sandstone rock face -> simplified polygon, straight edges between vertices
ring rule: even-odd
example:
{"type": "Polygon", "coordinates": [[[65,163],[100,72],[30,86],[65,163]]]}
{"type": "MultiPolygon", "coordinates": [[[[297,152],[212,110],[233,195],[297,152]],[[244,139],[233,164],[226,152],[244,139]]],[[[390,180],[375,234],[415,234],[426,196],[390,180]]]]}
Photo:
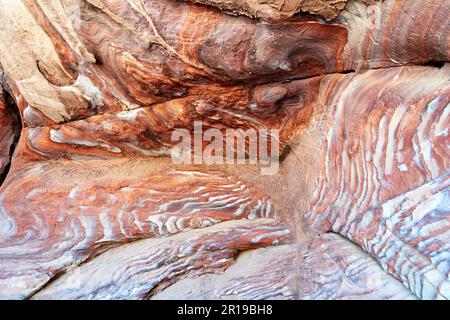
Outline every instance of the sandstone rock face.
{"type": "MultiPolygon", "coordinates": [[[[0,0],[0,173],[3,177],[0,189],[0,299],[450,299],[450,161],[448,132],[450,123],[450,6],[447,0],[406,1],[250,0],[125,0],[0,0]],[[177,163],[171,157],[179,142],[173,139],[174,129],[182,129],[194,137],[199,124],[221,135],[231,129],[278,132],[276,142],[268,144],[269,151],[279,150],[279,170],[273,175],[261,175],[261,164],[177,163]]],[[[226,139],[223,149],[239,151],[239,146],[226,139]]]]}
{"type": "Polygon", "coordinates": [[[228,13],[236,15],[241,14],[256,18],[263,18],[271,20],[285,19],[291,17],[299,12],[305,12],[319,15],[329,20],[336,17],[341,10],[345,7],[347,0],[277,0],[246,0],[242,1],[234,0],[192,0],[193,2],[215,6],[228,13]]]}
{"type": "MultiPolygon", "coordinates": [[[[308,170],[315,171],[313,186],[301,199],[305,207],[304,220],[319,230],[340,233],[359,245],[376,258],[384,269],[403,281],[417,296],[429,298],[448,297],[448,263],[450,218],[448,214],[449,185],[448,112],[450,93],[449,64],[440,69],[419,67],[394,68],[385,70],[369,71],[363,74],[342,77],[336,84],[336,88],[326,104],[335,106],[334,112],[321,116],[321,124],[309,128],[307,139],[315,139],[314,152],[321,148],[321,155],[308,170]],[[424,283],[416,283],[418,278],[423,279],[424,283]],[[364,133],[355,135],[354,131],[364,133]]],[[[304,152],[308,153],[304,133],[297,136],[304,152]]]]}
{"type": "Polygon", "coordinates": [[[183,279],[151,299],[206,299],[210,298],[219,299],[300,299],[304,300],[329,299],[415,299],[414,295],[397,281],[382,271],[379,265],[354,245],[334,234],[326,234],[305,242],[300,245],[287,245],[263,249],[254,250],[242,255],[231,268],[218,275],[205,275],[190,279],[183,279]]]}

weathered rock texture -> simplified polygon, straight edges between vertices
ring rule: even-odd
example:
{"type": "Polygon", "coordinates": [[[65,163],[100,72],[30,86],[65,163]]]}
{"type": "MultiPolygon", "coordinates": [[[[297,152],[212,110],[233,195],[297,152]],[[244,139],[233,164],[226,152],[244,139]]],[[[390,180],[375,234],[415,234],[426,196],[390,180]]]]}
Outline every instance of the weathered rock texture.
{"type": "Polygon", "coordinates": [[[347,0],[190,0],[194,2],[215,6],[228,13],[236,15],[241,14],[256,18],[264,18],[270,20],[286,19],[294,15],[299,12],[307,12],[307,13],[320,15],[329,20],[336,17],[341,10],[345,7],[347,0]]]}
{"type": "Polygon", "coordinates": [[[414,295],[398,282],[384,272],[380,266],[353,244],[333,234],[327,234],[298,245],[286,245],[272,248],[255,250],[242,254],[233,266],[220,275],[205,275],[195,278],[183,279],[159,294],[152,299],[231,299],[301,299],[305,300],[324,299],[415,299],[414,295]]]}
{"type": "Polygon", "coordinates": [[[450,299],[450,197],[449,193],[450,5],[447,0],[330,1],[326,0],[259,1],[209,0],[178,1],[172,0],[0,0],[0,173],[8,173],[0,188],[0,298],[7,299],[351,299],[450,299]],[[280,129],[281,164],[279,174],[261,177],[258,166],[220,165],[177,165],[170,160],[174,128],[194,130],[194,121],[201,121],[204,129],[280,129]]]}
{"type": "Polygon", "coordinates": [[[449,197],[449,156],[448,140],[450,88],[450,64],[440,68],[410,67],[371,71],[358,75],[350,75],[338,78],[333,93],[324,105],[335,106],[331,109],[316,115],[321,118],[297,137],[303,152],[309,154],[315,153],[315,161],[307,162],[314,179],[303,181],[310,191],[299,197],[306,220],[314,229],[339,233],[358,244],[377,259],[384,269],[398,278],[418,296],[427,298],[448,297],[450,236],[449,197]],[[316,140],[315,146],[309,147],[305,142],[310,139],[316,140]]]}

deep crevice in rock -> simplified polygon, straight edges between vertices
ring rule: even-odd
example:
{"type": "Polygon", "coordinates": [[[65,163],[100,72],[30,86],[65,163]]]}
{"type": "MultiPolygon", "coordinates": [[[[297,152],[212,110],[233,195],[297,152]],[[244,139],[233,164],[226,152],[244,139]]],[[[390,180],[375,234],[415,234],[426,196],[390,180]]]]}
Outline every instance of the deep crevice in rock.
{"type": "Polygon", "coordinates": [[[14,140],[10,147],[10,151],[9,154],[10,160],[4,170],[0,175],[0,186],[2,186],[5,180],[8,175],[10,170],[15,149],[18,142],[20,138],[20,135],[22,128],[20,113],[16,104],[14,100],[10,94],[5,89],[3,92],[4,99],[6,103],[6,111],[13,117],[14,124],[12,128],[14,131],[14,140]]]}

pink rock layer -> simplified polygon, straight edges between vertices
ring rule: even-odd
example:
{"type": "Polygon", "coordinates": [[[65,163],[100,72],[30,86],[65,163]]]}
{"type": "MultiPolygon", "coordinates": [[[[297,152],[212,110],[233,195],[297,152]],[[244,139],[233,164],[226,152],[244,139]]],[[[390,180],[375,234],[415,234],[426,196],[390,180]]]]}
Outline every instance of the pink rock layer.
{"type": "Polygon", "coordinates": [[[29,1],[0,1],[0,83],[15,102],[0,98],[0,171],[5,173],[18,125],[12,109],[14,102],[24,124],[8,174],[0,189],[0,299],[149,299],[189,297],[195,298],[288,299],[450,299],[449,120],[450,78],[449,19],[450,7],[445,0],[407,1],[345,1],[337,1],[330,12],[323,11],[325,1],[287,1],[284,7],[261,13],[262,20],[230,15],[228,11],[250,15],[258,0],[244,2],[205,0],[206,5],[170,0],[37,0],[29,1]],[[273,176],[259,176],[259,167],[224,165],[176,165],[169,160],[174,128],[193,130],[193,121],[201,121],[206,129],[280,129],[281,171],[273,176]],[[316,12],[329,20],[296,11],[316,12]]]}

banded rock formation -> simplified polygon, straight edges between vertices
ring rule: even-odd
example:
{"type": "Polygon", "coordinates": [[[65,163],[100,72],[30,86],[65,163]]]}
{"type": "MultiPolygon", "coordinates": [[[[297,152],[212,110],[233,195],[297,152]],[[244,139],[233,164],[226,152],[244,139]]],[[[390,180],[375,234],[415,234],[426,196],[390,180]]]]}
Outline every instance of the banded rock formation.
{"type": "Polygon", "coordinates": [[[305,242],[300,245],[286,245],[270,248],[254,250],[243,254],[234,265],[223,273],[218,275],[204,275],[197,278],[183,279],[152,298],[157,299],[211,299],[228,299],[232,298],[249,299],[300,299],[304,300],[329,299],[415,299],[414,295],[398,282],[388,275],[369,257],[353,244],[333,234],[326,234],[305,242]]]}
{"type": "Polygon", "coordinates": [[[307,192],[299,196],[297,206],[302,208],[304,222],[315,230],[339,233],[358,244],[375,258],[385,270],[399,279],[420,298],[449,298],[449,277],[448,256],[450,240],[448,231],[450,226],[449,205],[449,153],[448,142],[450,83],[450,64],[439,69],[427,67],[408,67],[371,71],[359,75],[329,76],[330,82],[324,81],[325,86],[333,86],[332,94],[323,102],[318,102],[317,106],[333,106],[332,110],[316,109],[318,113],[313,118],[310,127],[296,137],[297,150],[302,150],[304,156],[293,157],[292,163],[286,165],[286,177],[296,176],[307,192]],[[308,168],[308,175],[298,172],[298,168],[308,168]]]}
{"type": "Polygon", "coordinates": [[[0,299],[137,299],[214,298],[269,299],[449,299],[450,293],[449,137],[450,61],[450,4],[445,0],[326,1],[140,0],[0,0],[0,58],[2,95],[0,102],[0,170],[8,173],[0,189],[0,299]],[[201,122],[205,129],[279,130],[280,169],[277,175],[261,177],[258,166],[174,164],[169,155],[175,144],[171,138],[174,129],[194,130],[194,122],[201,122]],[[9,171],[10,149],[17,143],[9,171]]]}

